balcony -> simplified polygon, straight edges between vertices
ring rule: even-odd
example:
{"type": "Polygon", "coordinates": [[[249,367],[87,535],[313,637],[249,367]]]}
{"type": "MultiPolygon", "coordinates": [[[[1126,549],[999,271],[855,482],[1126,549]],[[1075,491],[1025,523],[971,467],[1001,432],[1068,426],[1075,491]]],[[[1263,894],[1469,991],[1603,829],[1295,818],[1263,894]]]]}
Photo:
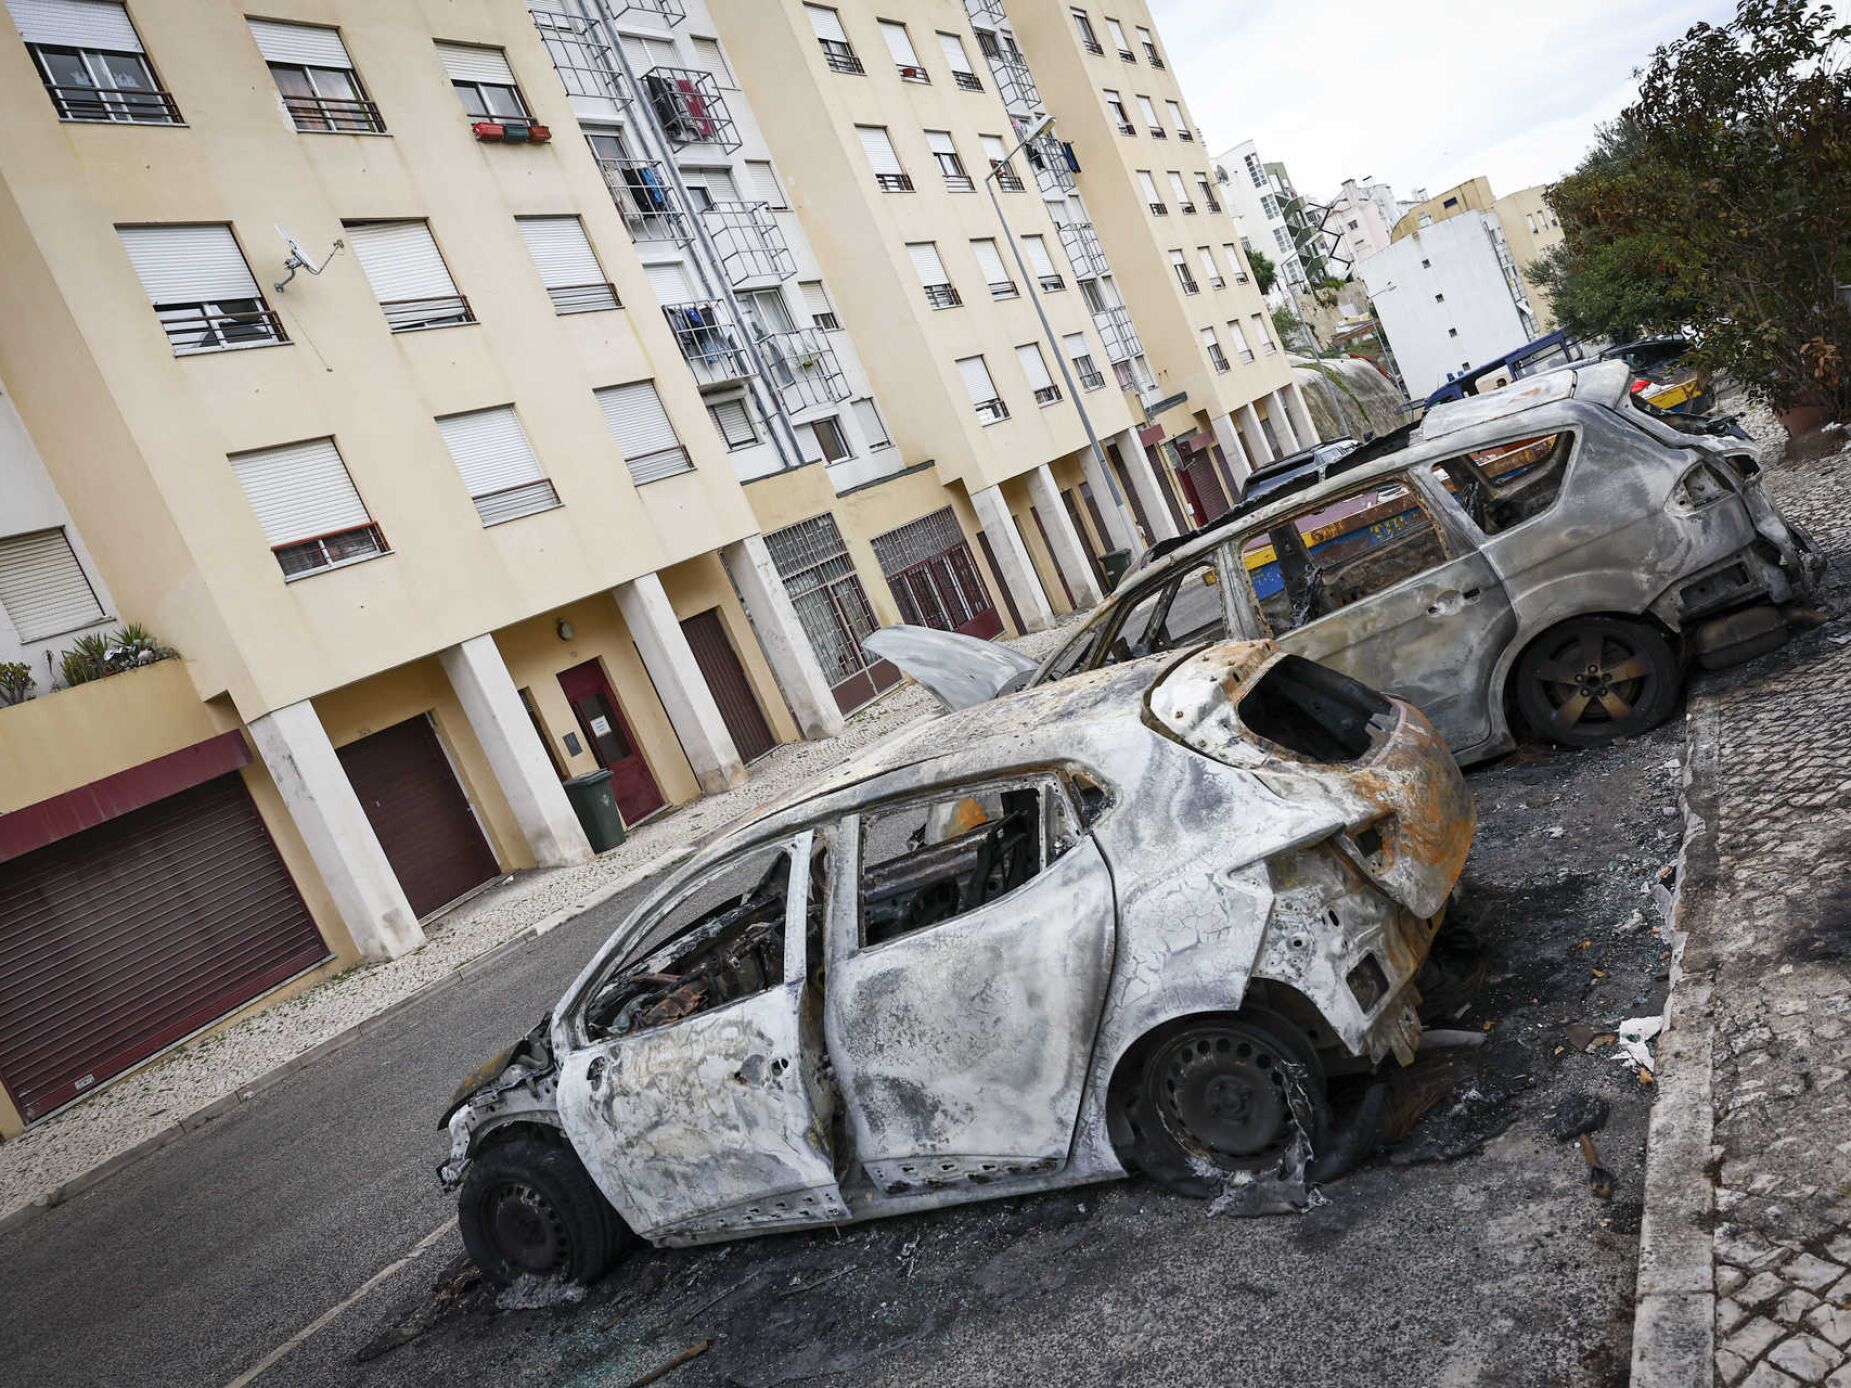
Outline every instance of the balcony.
{"type": "Polygon", "coordinates": [[[46,88],[61,119],[76,121],[181,124],[181,117],[173,98],[165,90],[124,88],[108,89],[87,85],[63,85],[47,84],[46,88]]]}
{"type": "Polygon", "coordinates": [[[699,214],[734,289],[761,288],[783,282],[794,275],[796,262],[769,206],[763,202],[717,202],[699,214]]]}
{"type": "Polygon", "coordinates": [[[724,305],[717,301],[693,301],[664,306],[663,311],[683,356],[699,384],[705,386],[745,379],[755,374],[738,329],[724,305]]]}
{"type": "Polygon", "coordinates": [[[850,44],[841,41],[819,38],[818,42],[824,54],[826,66],[833,72],[846,75],[864,75],[866,70],[850,44]]]}
{"type": "Polygon", "coordinates": [[[593,23],[576,15],[554,11],[534,10],[530,15],[568,95],[594,104],[605,103],[604,115],[618,116],[628,107],[633,97],[621,75],[621,69],[593,23]]]}
{"type": "Polygon", "coordinates": [[[729,153],[738,149],[742,143],[712,74],[700,70],[656,66],[641,78],[652,109],[669,142],[678,150],[698,146],[729,153]]]}
{"type": "Polygon", "coordinates": [[[672,185],[660,162],[645,160],[599,160],[604,180],[634,242],[670,242],[685,246],[692,238],[692,228],[678,206],[672,185]]]}
{"type": "Polygon", "coordinates": [[[996,53],[987,55],[992,74],[1005,106],[1026,112],[1041,106],[1041,96],[1026,62],[1018,55],[1000,50],[996,53]]]}
{"type": "Polygon", "coordinates": [[[966,14],[973,24],[994,28],[1007,22],[1007,16],[1002,0],[965,0],[966,14]]]}
{"type": "Polygon", "coordinates": [[[621,19],[632,13],[647,14],[662,19],[671,27],[685,20],[684,0],[616,0],[614,18],[621,19]]]}
{"type": "Polygon", "coordinates": [[[1039,188],[1045,194],[1056,194],[1074,191],[1076,184],[1067,147],[1058,139],[1050,135],[1042,135],[1025,147],[1025,154],[1034,171],[1039,188]]]}
{"type": "Polygon", "coordinates": [[[1056,225],[1060,240],[1077,277],[1081,279],[1097,278],[1109,272],[1109,266],[1094,227],[1089,221],[1056,225]]]}
{"type": "Polygon", "coordinates": [[[1106,348],[1108,360],[1115,363],[1128,360],[1142,354],[1143,349],[1127,309],[1122,306],[1113,306],[1094,313],[1094,322],[1106,348]]]}
{"type": "Polygon", "coordinates": [[[794,414],[810,408],[838,403],[848,398],[852,392],[833,349],[822,332],[815,329],[799,329],[768,335],[759,340],[759,349],[765,360],[769,381],[778,392],[787,411],[794,414]]]}
{"type": "Polygon", "coordinates": [[[925,284],[923,290],[927,303],[934,309],[947,309],[961,306],[963,302],[959,293],[951,283],[925,284]]]}

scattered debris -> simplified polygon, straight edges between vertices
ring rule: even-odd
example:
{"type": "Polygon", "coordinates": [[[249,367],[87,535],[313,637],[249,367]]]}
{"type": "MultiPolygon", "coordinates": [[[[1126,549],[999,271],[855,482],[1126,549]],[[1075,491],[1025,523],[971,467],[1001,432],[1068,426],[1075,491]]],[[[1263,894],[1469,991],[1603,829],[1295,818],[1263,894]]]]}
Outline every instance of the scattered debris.
{"type": "Polygon", "coordinates": [[[1418,1047],[1421,1052],[1475,1047],[1483,1045],[1487,1039],[1485,1031],[1474,1032],[1462,1030],[1438,1028],[1423,1031],[1418,1047]]]}
{"type": "Polygon", "coordinates": [[[1613,1193],[1614,1179],[1611,1173],[1599,1164],[1598,1155],[1589,1133],[1584,1132],[1578,1135],[1578,1142],[1588,1169],[1588,1183],[1590,1192],[1600,1199],[1610,1199],[1613,1193]]]}
{"type": "Polygon", "coordinates": [[[586,1286],[558,1277],[524,1276],[501,1290],[496,1300],[497,1309],[504,1311],[519,1311],[538,1310],[581,1301],[586,1294],[586,1286]]]}
{"type": "Polygon", "coordinates": [[[1550,1129],[1551,1137],[1560,1142],[1571,1141],[1586,1134],[1598,1131],[1605,1126],[1610,1112],[1609,1102],[1597,1096],[1577,1091],[1566,1096],[1553,1114],[1550,1129]]]}
{"type": "MultiPolygon", "coordinates": [[[[1617,1048],[1615,1059],[1644,1071],[1647,1076],[1656,1062],[1648,1043],[1662,1031],[1663,1021],[1660,1016],[1630,1018],[1620,1024],[1617,1033],[1617,1048]]],[[[1650,1083],[1649,1078],[1642,1077],[1642,1082],[1650,1083]]]]}
{"type": "Polygon", "coordinates": [[[714,1342],[709,1337],[690,1346],[656,1368],[631,1381],[629,1388],[643,1388],[661,1379],[674,1370],[690,1362],[707,1351],[714,1342]]]}

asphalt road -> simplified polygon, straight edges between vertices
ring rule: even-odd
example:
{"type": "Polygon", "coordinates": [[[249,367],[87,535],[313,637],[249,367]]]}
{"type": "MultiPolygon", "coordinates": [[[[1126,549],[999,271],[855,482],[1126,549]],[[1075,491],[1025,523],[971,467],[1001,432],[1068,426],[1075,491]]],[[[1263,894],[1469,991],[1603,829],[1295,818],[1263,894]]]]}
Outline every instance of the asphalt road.
{"type": "Polygon", "coordinates": [[[684,1350],[709,1343],[665,1385],[832,1385],[1146,1384],[1324,1388],[1402,1384],[1603,1385],[1624,1383],[1648,1090],[1587,1038],[1662,1002],[1665,949],[1633,912],[1677,846],[1674,771],[1682,734],[1677,723],[1626,746],[1583,755],[1525,753],[1472,775],[1481,826],[1451,927],[1479,940],[1487,979],[1443,1024],[1485,1034],[1485,1045],[1421,1061],[1402,1092],[1398,1140],[1304,1215],[1223,1219],[1140,1180],[704,1250],[641,1253],[581,1297],[495,1295],[472,1278],[431,1170],[444,1145],[433,1123],[458,1077],[533,1023],[635,898],[632,892],[514,953],[499,967],[404,1009],[378,1031],[0,1241],[0,1377],[30,1385],[228,1385],[262,1364],[256,1385],[625,1385],[684,1350]],[[1584,1092],[1606,1098],[1613,1115],[1596,1140],[1618,1188],[1609,1202],[1591,1196],[1577,1151],[1548,1134],[1557,1109],[1584,1092]]]}

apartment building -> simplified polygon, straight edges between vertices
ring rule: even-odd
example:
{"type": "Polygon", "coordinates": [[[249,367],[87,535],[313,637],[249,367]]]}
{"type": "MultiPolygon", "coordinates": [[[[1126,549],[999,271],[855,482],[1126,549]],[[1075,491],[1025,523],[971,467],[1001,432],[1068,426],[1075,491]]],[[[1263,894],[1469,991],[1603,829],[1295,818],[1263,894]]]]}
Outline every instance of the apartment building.
{"type": "Polygon", "coordinates": [[[1289,177],[1282,162],[1263,160],[1254,140],[1248,140],[1214,157],[1213,165],[1231,217],[1246,248],[1258,248],[1274,265],[1279,275],[1274,296],[1283,303],[1285,287],[1304,288],[1309,284],[1307,270],[1300,253],[1287,212],[1291,195],[1289,177]]]}
{"type": "MultiPolygon", "coordinates": [[[[561,778],[608,768],[626,821],[745,778],[745,763],[776,742],[840,728],[839,707],[739,481],[772,428],[797,459],[825,400],[872,455],[850,364],[770,320],[764,338],[727,344],[689,308],[725,296],[708,283],[669,293],[579,123],[540,26],[518,4],[287,0],[251,13],[234,0],[6,0],[0,12],[0,395],[0,662],[36,696],[0,709],[0,1135],[13,1133],[195,1030],[353,964],[415,949],[429,915],[510,870],[589,856],[561,778]],[[79,640],[130,621],[152,634],[119,672],[85,680],[66,660],[79,640]],[[724,380],[728,352],[750,348],[765,370],[724,380]]],[[[735,297],[786,270],[752,235],[763,223],[727,209],[708,226],[735,297]]]]}
{"type": "Polygon", "coordinates": [[[1393,225],[1401,213],[1390,185],[1375,179],[1345,179],[1332,205],[1331,226],[1348,267],[1387,247],[1391,239],[1393,225]]]}
{"type": "Polygon", "coordinates": [[[1521,282],[1521,295],[1532,307],[1539,331],[1550,332],[1556,324],[1547,295],[1539,293],[1530,271],[1539,256],[1564,239],[1559,222],[1545,201],[1546,186],[1536,185],[1499,197],[1486,177],[1478,176],[1428,198],[1422,190],[1416,190],[1415,201],[1404,208],[1391,227],[1391,241],[1399,240],[1445,220],[1474,213],[1493,215],[1521,282]]]}

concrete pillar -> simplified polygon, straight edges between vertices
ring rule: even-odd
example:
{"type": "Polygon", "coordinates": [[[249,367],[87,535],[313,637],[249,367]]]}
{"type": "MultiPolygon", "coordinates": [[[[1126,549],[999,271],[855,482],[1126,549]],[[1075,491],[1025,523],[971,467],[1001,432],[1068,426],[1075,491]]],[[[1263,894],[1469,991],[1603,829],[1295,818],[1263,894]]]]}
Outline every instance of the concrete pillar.
{"type": "Polygon", "coordinates": [[[1252,458],[1256,468],[1276,460],[1278,456],[1269,443],[1253,403],[1249,402],[1241,407],[1247,440],[1252,449],[1252,458]]]}
{"type": "Polygon", "coordinates": [[[714,793],[746,784],[747,772],[657,575],[649,572],[612,590],[629,631],[703,792],[714,793]]]}
{"type": "Polygon", "coordinates": [[[1085,610],[1097,604],[1102,596],[1082,539],[1073,523],[1048,465],[1042,464],[1028,473],[1025,478],[1031,502],[1041,517],[1052,556],[1071,590],[1077,610],[1085,610]]]}
{"type": "Polygon", "coordinates": [[[761,534],[753,534],[725,546],[720,554],[761,648],[804,738],[819,739],[840,735],[845,721],[761,534]]]}
{"type": "Polygon", "coordinates": [[[1267,396],[1269,408],[1268,415],[1274,426],[1275,432],[1279,435],[1284,452],[1289,455],[1311,445],[1307,442],[1302,442],[1290,416],[1286,401],[1287,392],[1283,388],[1272,392],[1267,396]]]}
{"type": "Polygon", "coordinates": [[[1106,527],[1105,543],[1109,549],[1126,548],[1134,557],[1143,547],[1136,535],[1133,513],[1101,457],[1089,447],[1081,453],[1084,476],[1106,527]]]}
{"type": "Polygon", "coordinates": [[[588,861],[592,856],[590,844],[568,800],[491,634],[482,634],[440,652],[440,661],[537,865],[555,867],[588,861]]]}
{"type": "Polygon", "coordinates": [[[1231,414],[1224,414],[1211,419],[1211,428],[1233,475],[1237,489],[1237,501],[1240,494],[1244,494],[1247,481],[1253,470],[1242,443],[1231,414]]]}
{"type": "Polygon", "coordinates": [[[425,936],[312,704],[304,700],[249,721],[249,733],[358,951],[369,960],[399,957],[425,944],[425,936]]]}
{"type": "Polygon", "coordinates": [[[1141,502],[1152,533],[1148,538],[1152,542],[1175,537],[1179,532],[1162,490],[1163,481],[1157,477],[1135,429],[1128,429],[1116,436],[1115,443],[1126,473],[1141,502]]]}
{"type": "Polygon", "coordinates": [[[1300,384],[1295,376],[1286,389],[1295,426],[1303,448],[1314,447],[1321,440],[1300,384]]]}
{"type": "Polygon", "coordinates": [[[1024,627],[1031,632],[1046,630],[1053,622],[1052,610],[999,486],[993,485],[971,493],[971,498],[980,526],[989,540],[1001,581],[1012,596],[1024,627]]]}

